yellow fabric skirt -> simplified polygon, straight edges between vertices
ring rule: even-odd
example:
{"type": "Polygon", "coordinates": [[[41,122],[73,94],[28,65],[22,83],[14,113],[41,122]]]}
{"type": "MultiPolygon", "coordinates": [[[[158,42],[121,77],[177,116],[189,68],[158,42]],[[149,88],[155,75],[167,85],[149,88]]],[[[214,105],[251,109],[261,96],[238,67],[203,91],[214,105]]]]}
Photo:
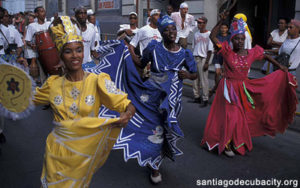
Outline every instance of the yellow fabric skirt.
{"type": "Polygon", "coordinates": [[[71,187],[76,188],[88,187],[93,175],[96,171],[99,168],[104,164],[116,140],[120,133],[121,128],[114,124],[119,118],[115,118],[109,119],[85,117],[78,120],[72,120],[55,123],[55,127],[51,133],[47,137],[43,168],[41,179],[42,187],[57,188],[67,188],[71,187]]]}

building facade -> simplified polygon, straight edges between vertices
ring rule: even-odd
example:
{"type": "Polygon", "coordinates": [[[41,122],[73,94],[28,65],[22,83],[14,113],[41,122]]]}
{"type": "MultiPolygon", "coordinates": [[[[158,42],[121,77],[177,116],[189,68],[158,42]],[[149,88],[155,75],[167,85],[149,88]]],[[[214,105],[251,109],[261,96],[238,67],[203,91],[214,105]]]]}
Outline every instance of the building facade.
{"type": "Polygon", "coordinates": [[[33,11],[35,7],[40,6],[45,6],[45,0],[1,0],[0,2],[0,6],[5,7],[3,8],[7,9],[10,14],[14,14],[20,12],[29,11],[33,11]]]}
{"type": "MultiPolygon", "coordinates": [[[[105,38],[110,39],[114,38],[120,24],[128,23],[129,13],[133,11],[138,13],[138,24],[140,28],[145,24],[147,17],[147,10],[156,8],[160,9],[164,12],[167,5],[171,4],[174,8],[178,10],[180,4],[184,0],[4,0],[0,0],[0,4],[11,13],[16,13],[20,11],[33,11],[36,6],[44,6],[47,11],[47,17],[48,19],[56,13],[60,15],[74,15],[73,9],[79,5],[80,5],[93,9],[101,26],[101,32],[107,36],[105,38]]],[[[270,32],[277,27],[277,19],[280,17],[295,18],[300,20],[300,0],[238,0],[228,20],[229,23],[234,14],[240,12],[246,14],[248,18],[248,24],[253,35],[254,44],[259,44],[263,46],[265,44],[270,32]]],[[[189,13],[193,15],[197,18],[203,15],[208,18],[207,30],[211,30],[218,20],[218,15],[226,6],[228,0],[186,0],[189,6],[189,13]]],[[[188,42],[192,42],[190,38],[188,42]]]]}

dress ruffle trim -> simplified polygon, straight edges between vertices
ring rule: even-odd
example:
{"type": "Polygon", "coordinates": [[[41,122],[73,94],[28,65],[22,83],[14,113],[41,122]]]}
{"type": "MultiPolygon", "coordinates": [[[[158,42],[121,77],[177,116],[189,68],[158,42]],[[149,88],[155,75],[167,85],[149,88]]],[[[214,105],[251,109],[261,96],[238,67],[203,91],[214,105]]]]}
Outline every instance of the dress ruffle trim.
{"type": "MultiPolygon", "coordinates": [[[[7,109],[0,103],[0,115],[10,119],[15,120],[23,119],[29,116],[31,113],[35,108],[33,101],[32,103],[33,95],[30,99],[28,107],[23,111],[18,113],[16,112],[12,112],[7,109]]],[[[7,62],[1,58],[0,59],[0,65],[3,64],[5,64],[13,66],[27,73],[27,75],[31,82],[32,90],[32,95],[35,89],[36,85],[36,84],[32,78],[33,77],[29,76],[29,68],[15,62],[7,62]]]]}

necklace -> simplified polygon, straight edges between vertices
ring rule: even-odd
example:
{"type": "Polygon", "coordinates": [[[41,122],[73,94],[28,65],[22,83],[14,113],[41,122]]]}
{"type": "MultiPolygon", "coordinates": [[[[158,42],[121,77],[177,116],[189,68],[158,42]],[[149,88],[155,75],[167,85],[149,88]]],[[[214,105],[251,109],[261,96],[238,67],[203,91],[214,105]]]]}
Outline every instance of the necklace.
{"type": "MultiPolygon", "coordinates": [[[[87,77],[87,73],[84,72],[84,75],[80,90],[79,91],[78,102],[76,106],[77,95],[75,98],[75,100],[73,96],[72,96],[75,101],[72,104],[69,109],[72,112],[73,116],[76,116],[77,113],[79,113],[81,97],[82,94],[84,89],[86,77],[87,77]]],[[[66,96],[65,91],[65,83],[66,75],[64,75],[62,82],[62,86],[63,102],[64,108],[67,116],[67,120],[71,119],[70,118],[70,116],[68,112],[68,107],[67,109],[65,102],[66,104],[65,99],[66,99],[65,94],[66,96]]],[[[77,89],[74,85],[73,89],[75,87],[77,89]]]]}

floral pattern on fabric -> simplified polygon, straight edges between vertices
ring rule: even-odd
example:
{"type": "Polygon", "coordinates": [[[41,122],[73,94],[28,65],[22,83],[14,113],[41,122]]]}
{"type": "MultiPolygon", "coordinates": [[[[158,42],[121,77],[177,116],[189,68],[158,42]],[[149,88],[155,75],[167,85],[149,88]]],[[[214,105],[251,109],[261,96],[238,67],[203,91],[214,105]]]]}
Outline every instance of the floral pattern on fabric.
{"type": "Polygon", "coordinates": [[[55,96],[54,100],[54,104],[58,106],[59,105],[63,102],[63,100],[62,96],[58,95],[59,96],[55,96]]]}
{"type": "Polygon", "coordinates": [[[123,92],[118,89],[117,88],[114,82],[110,80],[105,80],[105,86],[108,92],[114,94],[124,94],[123,92]]]}

